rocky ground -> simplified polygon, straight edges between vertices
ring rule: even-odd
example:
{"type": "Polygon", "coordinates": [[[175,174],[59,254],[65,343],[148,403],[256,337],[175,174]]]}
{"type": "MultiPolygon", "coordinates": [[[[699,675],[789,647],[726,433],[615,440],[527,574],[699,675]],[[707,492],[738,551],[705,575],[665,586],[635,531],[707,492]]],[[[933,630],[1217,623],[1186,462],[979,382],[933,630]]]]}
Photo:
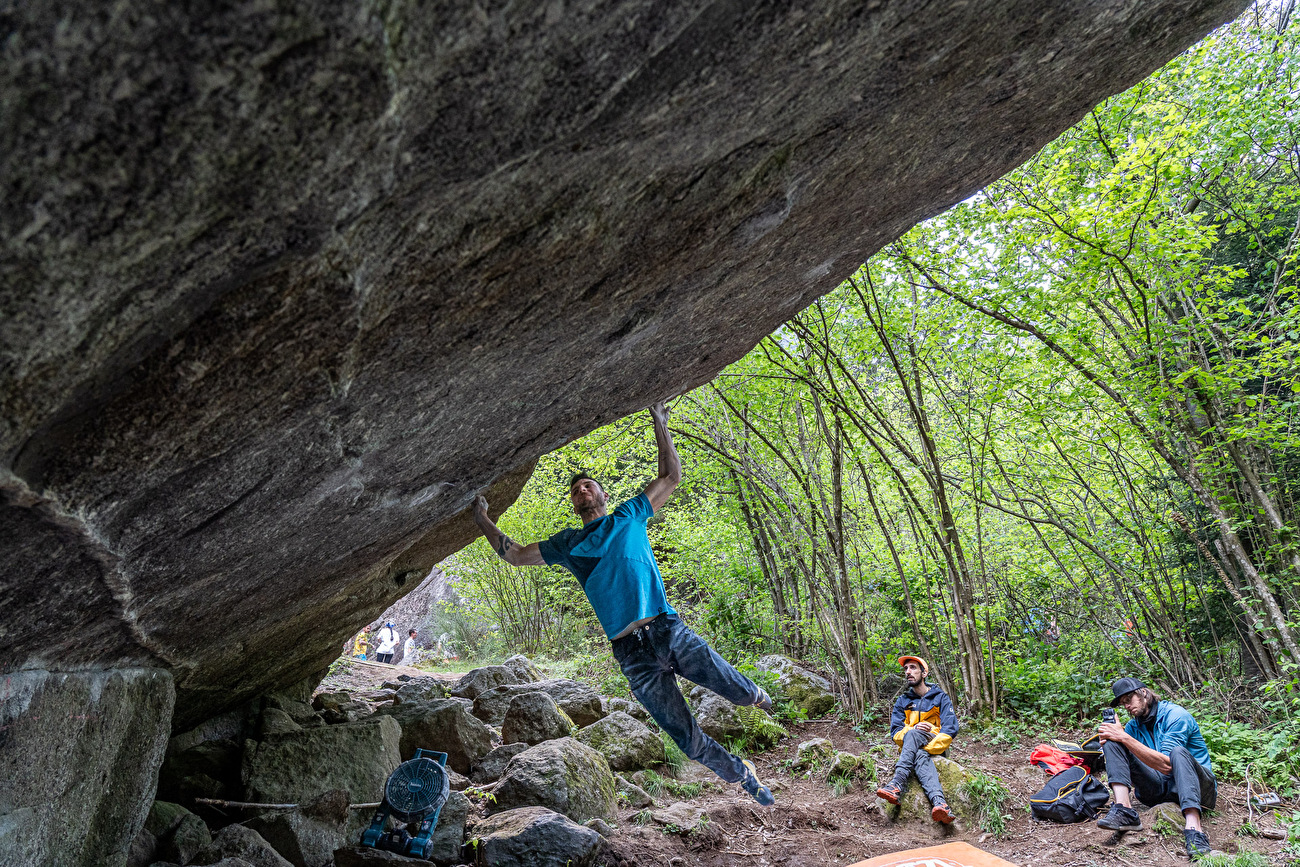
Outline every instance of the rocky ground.
{"type": "MultiPolygon", "coordinates": [[[[994,745],[973,732],[960,736],[940,769],[961,818],[950,828],[930,822],[919,791],[905,793],[902,810],[891,810],[875,798],[876,778],[889,772],[896,751],[882,726],[859,729],[824,718],[782,729],[759,711],[736,708],[697,687],[689,696],[704,729],[722,740],[747,739],[756,765],[777,796],[777,806],[765,809],[694,762],[672,770],[671,758],[641,707],[623,699],[603,697],[581,682],[550,677],[522,656],[460,675],[363,664],[340,665],[318,685],[271,695],[224,720],[173,738],[150,819],[134,846],[129,867],[220,864],[224,867],[347,867],[354,864],[422,863],[352,846],[372,812],[354,805],[378,801],[388,773],[421,747],[447,752],[452,793],[442,812],[431,857],[439,865],[708,865],[846,865],[874,855],[962,839],[1020,865],[1151,867],[1186,863],[1179,832],[1159,827],[1154,809],[1143,814],[1148,829],[1119,838],[1092,825],[1061,826],[1032,821],[1023,806],[1045,777],[1027,763],[1031,740],[1013,741],[1004,730],[994,745]],[[998,778],[1009,789],[1007,830],[999,836],[980,827],[975,804],[957,794],[958,783],[976,771],[998,778]],[[240,800],[300,806],[268,811],[227,803],[240,800]]],[[[1280,854],[1281,842],[1236,835],[1245,818],[1244,791],[1225,784],[1207,831],[1217,848],[1280,854]]],[[[778,677],[782,692],[814,715],[826,714],[834,705],[826,682],[779,656],[759,663],[778,677]]]]}

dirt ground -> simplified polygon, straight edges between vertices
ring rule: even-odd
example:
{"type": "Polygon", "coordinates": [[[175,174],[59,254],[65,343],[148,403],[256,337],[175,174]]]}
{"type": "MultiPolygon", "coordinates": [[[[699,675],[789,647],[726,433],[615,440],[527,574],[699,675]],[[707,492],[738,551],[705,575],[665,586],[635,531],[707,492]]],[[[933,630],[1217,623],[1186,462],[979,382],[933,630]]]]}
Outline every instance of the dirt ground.
{"type": "MultiPolygon", "coordinates": [[[[1025,809],[1028,797],[1042,787],[1045,775],[1027,763],[1033,743],[1001,744],[994,748],[959,736],[948,756],[966,767],[997,776],[1011,791],[1008,832],[999,840],[959,821],[946,829],[936,823],[911,821],[892,825],[877,809],[874,791],[855,790],[837,799],[826,782],[792,777],[781,764],[792,758],[798,743],[814,737],[827,737],[841,750],[859,754],[886,739],[884,727],[863,738],[845,723],[812,722],[792,727],[792,737],[770,751],[752,757],[777,797],[776,806],[762,809],[735,786],[721,786],[690,801],[708,814],[707,830],[691,835],[664,832],[662,826],[636,824],[636,810],[623,810],[609,849],[623,860],[637,865],[782,865],[786,867],[845,865],[881,854],[961,839],[1022,867],[1159,867],[1188,864],[1180,837],[1163,837],[1148,829],[1117,836],[1090,823],[1068,826],[1033,821],[1025,809]]],[[[1279,864],[1282,842],[1235,836],[1246,816],[1243,786],[1219,785],[1219,808],[1205,826],[1214,848],[1230,853],[1247,848],[1271,855],[1279,864]]]]}
{"type": "MultiPolygon", "coordinates": [[[[692,764],[682,772],[681,780],[709,783],[701,794],[687,802],[709,817],[702,830],[686,834],[652,822],[640,824],[637,809],[620,809],[615,833],[607,843],[604,862],[609,867],[656,865],[667,867],[717,867],[728,865],[799,867],[843,865],[890,852],[960,839],[1022,867],[1188,867],[1181,836],[1167,838],[1150,830],[1149,811],[1142,811],[1147,830],[1118,835],[1088,823],[1066,826],[1032,820],[1025,808],[1029,796],[1043,786],[1045,775],[1027,762],[1031,748],[1054,735],[1045,732],[1042,738],[992,746],[960,733],[947,756],[963,766],[997,776],[1011,791],[1008,831],[999,839],[961,821],[946,827],[928,821],[893,824],[878,810],[874,790],[857,789],[837,798],[825,781],[794,776],[786,769],[800,741],[826,736],[841,750],[859,755],[888,739],[883,725],[861,736],[843,722],[807,722],[790,728],[792,736],[773,749],[751,757],[778,800],[773,808],[760,807],[737,786],[724,784],[702,766],[692,764]]],[[[1217,811],[1206,819],[1206,831],[1214,848],[1231,854],[1247,849],[1267,854],[1273,863],[1282,864],[1281,841],[1236,836],[1247,817],[1244,787],[1220,782],[1217,811]]],[[[369,690],[402,674],[439,677],[454,682],[461,674],[433,672],[399,666],[353,665],[349,671],[331,675],[319,689],[369,690]]],[[[679,800],[665,793],[655,799],[660,808],[679,800]]],[[[1256,820],[1259,827],[1271,826],[1272,819],[1256,820]]]]}

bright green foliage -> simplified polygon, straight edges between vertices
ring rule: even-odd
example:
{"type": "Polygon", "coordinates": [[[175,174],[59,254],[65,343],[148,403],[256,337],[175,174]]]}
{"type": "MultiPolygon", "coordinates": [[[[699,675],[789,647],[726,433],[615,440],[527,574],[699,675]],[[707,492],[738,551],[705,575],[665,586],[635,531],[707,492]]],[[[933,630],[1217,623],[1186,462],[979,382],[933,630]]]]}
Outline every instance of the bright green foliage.
{"type": "Polygon", "coordinates": [[[764,711],[753,707],[735,707],[736,713],[742,724],[744,732],[738,746],[748,751],[768,749],[782,739],[790,736],[789,732],[764,711]]]}
{"type": "Polygon", "coordinates": [[[665,754],[665,767],[673,777],[677,776],[685,766],[689,759],[676,743],[664,732],[659,733],[664,746],[665,754]]]}
{"type": "MultiPolygon", "coordinates": [[[[1289,787],[1300,737],[1291,723],[1300,659],[1300,541],[1294,531],[1300,499],[1300,127],[1300,22],[1277,34],[1274,7],[1262,7],[1215,33],[1132,90],[1109,99],[1011,175],[902,237],[708,384],[674,402],[671,425],[684,461],[685,481],[648,530],[674,606],[723,656],[738,664],[780,652],[833,678],[851,719],[885,718],[899,653],[921,653],[967,716],[1017,717],[1047,726],[1096,720],[1115,676],[1137,674],[1170,698],[1193,695],[1221,779],[1239,780],[1254,756],[1271,785],[1289,787]]],[[[471,613],[462,631],[485,653],[538,652],[570,659],[611,694],[626,690],[576,581],[555,569],[510,570],[478,543],[448,566],[471,613]]],[[[615,504],[639,491],[656,472],[650,422],[643,412],[594,433],[545,459],[501,526],[521,542],[544,538],[569,523],[566,480],[579,467],[599,477],[615,504]]],[[[769,676],[741,667],[774,695],[778,722],[795,718],[769,676]]]]}
{"type": "Polygon", "coordinates": [[[1199,860],[1197,864],[1207,867],[1267,867],[1270,863],[1268,857],[1260,853],[1248,851],[1241,851],[1234,855],[1224,854],[1213,855],[1199,860]]]}
{"type": "Polygon", "coordinates": [[[1024,719],[1053,719],[1063,717],[1075,719],[1099,719],[1102,707],[1108,705],[1111,694],[1109,690],[1115,671],[1122,669],[1119,660],[1111,659],[1108,666],[1095,666],[1089,660],[1076,657],[1059,658],[1027,658],[1003,667],[999,671],[1006,707],[1024,719]]]}
{"type": "Polygon", "coordinates": [[[956,794],[968,809],[969,813],[981,830],[999,837],[1005,834],[1009,817],[1004,812],[1010,793],[1009,789],[997,778],[979,771],[970,773],[956,794]]]}

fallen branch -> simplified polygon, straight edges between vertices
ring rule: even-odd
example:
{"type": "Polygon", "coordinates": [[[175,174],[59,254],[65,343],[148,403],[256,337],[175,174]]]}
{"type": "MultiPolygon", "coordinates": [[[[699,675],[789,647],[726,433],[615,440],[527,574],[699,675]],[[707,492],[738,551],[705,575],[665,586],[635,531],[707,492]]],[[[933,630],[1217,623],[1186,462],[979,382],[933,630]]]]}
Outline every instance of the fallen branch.
{"type": "MultiPolygon", "coordinates": [[[[212,806],[237,809],[286,810],[298,809],[300,805],[293,803],[265,803],[234,801],[220,799],[202,798],[196,798],[194,803],[212,806]]],[[[380,806],[381,802],[349,804],[348,810],[376,809],[380,806]]]]}

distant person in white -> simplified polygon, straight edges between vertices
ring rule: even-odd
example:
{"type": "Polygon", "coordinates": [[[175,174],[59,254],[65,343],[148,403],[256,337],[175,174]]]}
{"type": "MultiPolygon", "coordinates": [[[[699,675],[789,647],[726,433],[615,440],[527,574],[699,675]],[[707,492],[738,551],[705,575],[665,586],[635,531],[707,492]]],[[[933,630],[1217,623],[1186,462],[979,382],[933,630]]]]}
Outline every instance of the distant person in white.
{"type": "Polygon", "coordinates": [[[411,666],[415,664],[417,654],[416,641],[417,629],[410,629],[403,648],[402,662],[404,665],[411,666]]]}
{"type": "Polygon", "coordinates": [[[379,631],[378,635],[379,645],[376,652],[375,660],[381,663],[392,664],[399,638],[391,621],[385,624],[379,631]]]}

